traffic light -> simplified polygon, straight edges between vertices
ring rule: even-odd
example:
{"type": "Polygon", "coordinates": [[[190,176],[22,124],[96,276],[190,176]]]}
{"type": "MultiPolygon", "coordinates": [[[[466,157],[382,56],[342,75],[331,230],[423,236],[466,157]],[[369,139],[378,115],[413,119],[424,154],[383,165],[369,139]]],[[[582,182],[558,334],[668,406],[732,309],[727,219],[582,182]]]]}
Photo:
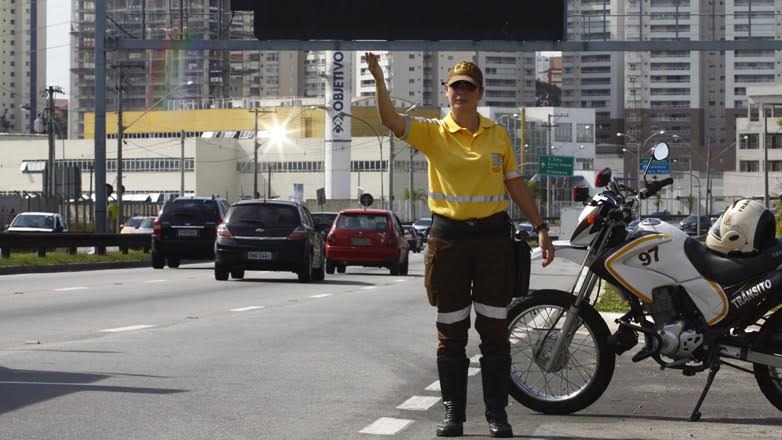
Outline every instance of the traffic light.
{"type": "Polygon", "coordinates": [[[255,36],[261,40],[386,40],[438,41],[443,40],[554,41],[563,40],[565,35],[565,0],[483,0],[479,1],[455,0],[444,2],[414,0],[398,0],[390,4],[383,2],[368,2],[364,0],[302,0],[296,2],[233,0],[231,6],[234,11],[254,10],[255,36]]]}

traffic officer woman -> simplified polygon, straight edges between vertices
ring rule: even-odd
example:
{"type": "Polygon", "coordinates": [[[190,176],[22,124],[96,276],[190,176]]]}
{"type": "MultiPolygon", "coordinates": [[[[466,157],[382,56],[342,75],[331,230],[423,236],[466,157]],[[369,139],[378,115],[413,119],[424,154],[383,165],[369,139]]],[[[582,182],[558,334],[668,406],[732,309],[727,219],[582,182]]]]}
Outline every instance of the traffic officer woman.
{"type": "Polygon", "coordinates": [[[491,437],[512,437],[505,409],[507,405],[510,367],[510,350],[506,308],[512,298],[513,261],[511,232],[512,226],[507,215],[506,192],[536,228],[546,267],[554,259],[554,248],[548,234],[548,226],[543,221],[517,166],[512,146],[504,128],[479,114],[477,108],[484,92],[482,71],[471,61],[459,61],[450,71],[443,85],[450,104],[450,112],[442,119],[427,119],[398,114],[393,106],[377,56],[366,52],[366,61],[376,83],[376,100],[381,122],[398,137],[425,154],[429,162],[429,186],[428,203],[433,215],[426,258],[425,283],[430,304],[438,309],[436,326],[438,331],[437,365],[446,417],[437,428],[437,436],[462,436],[465,415],[468,361],[466,351],[471,308],[475,307],[476,317],[475,327],[481,338],[481,360],[484,401],[491,437]]]}

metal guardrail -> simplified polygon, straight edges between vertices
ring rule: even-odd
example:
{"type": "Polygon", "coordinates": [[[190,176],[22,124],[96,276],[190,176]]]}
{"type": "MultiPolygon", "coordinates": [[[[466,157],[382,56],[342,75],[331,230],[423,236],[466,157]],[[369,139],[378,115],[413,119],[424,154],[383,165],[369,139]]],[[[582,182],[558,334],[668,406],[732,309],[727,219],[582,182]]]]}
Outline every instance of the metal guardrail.
{"type": "Polygon", "coordinates": [[[151,234],[122,234],[100,233],[32,233],[2,232],[0,236],[0,251],[3,258],[10,258],[12,249],[37,249],[38,257],[45,257],[47,250],[59,248],[67,248],[70,254],[75,255],[78,247],[94,247],[98,255],[105,255],[107,246],[117,246],[123,254],[127,254],[130,248],[140,248],[148,253],[151,246],[151,234]]]}

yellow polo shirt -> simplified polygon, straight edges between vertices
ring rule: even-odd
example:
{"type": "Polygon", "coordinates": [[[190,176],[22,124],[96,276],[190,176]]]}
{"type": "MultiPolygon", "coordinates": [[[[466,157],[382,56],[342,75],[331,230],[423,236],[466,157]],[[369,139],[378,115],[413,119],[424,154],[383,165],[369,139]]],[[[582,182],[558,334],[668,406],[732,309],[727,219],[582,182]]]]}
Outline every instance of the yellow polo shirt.
{"type": "Polygon", "coordinates": [[[401,139],[425,154],[429,163],[428,175],[429,185],[428,203],[432,212],[457,220],[484,218],[507,209],[505,181],[520,176],[510,141],[504,128],[488,118],[480,116],[480,127],[474,134],[459,126],[450,113],[443,119],[427,119],[405,115],[405,131],[401,139]]]}

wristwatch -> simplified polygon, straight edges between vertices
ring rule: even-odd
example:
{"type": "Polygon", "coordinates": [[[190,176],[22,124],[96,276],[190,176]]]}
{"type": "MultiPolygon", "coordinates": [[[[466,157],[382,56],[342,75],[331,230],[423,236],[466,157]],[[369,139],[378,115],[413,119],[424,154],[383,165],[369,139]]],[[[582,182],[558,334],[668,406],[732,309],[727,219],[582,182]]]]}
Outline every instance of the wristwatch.
{"type": "Polygon", "coordinates": [[[534,230],[536,233],[540,233],[543,230],[549,231],[549,226],[546,222],[542,222],[542,223],[535,227],[534,226],[534,230]]]}

